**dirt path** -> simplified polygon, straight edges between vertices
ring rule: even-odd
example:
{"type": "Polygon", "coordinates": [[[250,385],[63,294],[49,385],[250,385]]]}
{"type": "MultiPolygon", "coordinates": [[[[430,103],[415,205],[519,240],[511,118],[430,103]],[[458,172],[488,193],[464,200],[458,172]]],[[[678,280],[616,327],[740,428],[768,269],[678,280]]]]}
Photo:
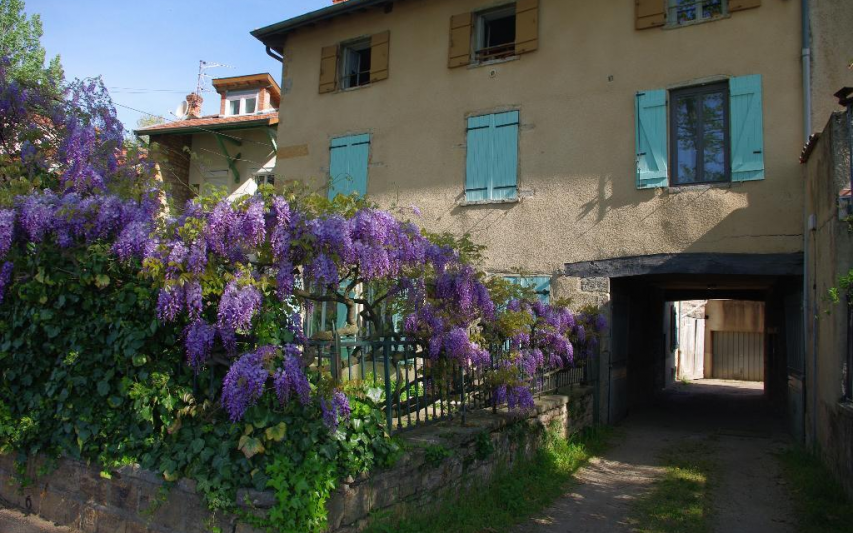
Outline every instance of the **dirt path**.
{"type": "Polygon", "coordinates": [[[513,533],[625,533],[633,531],[629,518],[633,502],[650,490],[652,484],[663,472],[659,457],[664,449],[686,439],[711,439],[715,450],[714,461],[718,469],[718,482],[713,493],[713,528],[716,533],[794,533],[790,502],[773,453],[785,447],[789,441],[779,419],[770,415],[757,385],[710,380],[686,385],[680,385],[667,392],[658,406],[633,415],[620,427],[616,442],[602,458],[594,461],[577,474],[579,483],[550,509],[515,529],[513,533]]]}
{"type": "Polygon", "coordinates": [[[3,503],[0,503],[0,532],[5,533],[73,533],[71,529],[56,526],[51,523],[32,515],[27,516],[16,510],[8,509],[2,507],[3,503]]]}

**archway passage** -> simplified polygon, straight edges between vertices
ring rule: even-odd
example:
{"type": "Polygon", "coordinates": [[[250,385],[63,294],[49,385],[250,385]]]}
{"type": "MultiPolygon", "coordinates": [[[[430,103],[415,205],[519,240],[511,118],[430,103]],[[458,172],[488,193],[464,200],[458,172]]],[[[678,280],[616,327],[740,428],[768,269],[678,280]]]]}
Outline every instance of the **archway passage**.
{"type": "Polygon", "coordinates": [[[685,274],[671,273],[611,278],[612,325],[608,376],[602,380],[607,383],[607,419],[613,424],[636,412],[651,407],[678,407],[679,402],[693,405],[694,420],[705,415],[761,405],[760,412],[783,414],[792,403],[801,403],[802,398],[791,398],[796,391],[789,391],[789,375],[801,370],[802,350],[800,298],[802,278],[797,276],[734,274],[685,274]],[[692,385],[694,394],[681,394],[692,385]]]}

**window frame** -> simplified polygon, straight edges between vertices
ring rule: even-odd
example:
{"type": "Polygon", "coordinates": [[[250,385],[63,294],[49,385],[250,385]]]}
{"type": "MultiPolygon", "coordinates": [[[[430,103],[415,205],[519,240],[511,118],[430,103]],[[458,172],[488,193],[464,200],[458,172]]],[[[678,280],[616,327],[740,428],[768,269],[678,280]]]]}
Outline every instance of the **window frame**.
{"type": "MultiPolygon", "coordinates": [[[[732,184],[731,111],[731,101],[729,81],[726,80],[679,88],[669,90],[667,107],[668,117],[668,138],[667,147],[669,151],[669,169],[668,183],[670,187],[679,187],[695,185],[732,184]],[[678,131],[675,108],[676,99],[681,96],[702,96],[717,93],[722,93],[723,99],[723,131],[724,135],[723,142],[725,180],[709,181],[704,179],[705,170],[704,165],[704,135],[697,136],[701,143],[697,146],[697,164],[696,171],[698,180],[690,182],[678,182],[678,175],[678,131]]],[[[698,127],[703,127],[705,122],[700,120],[698,127]]]]}
{"type": "Polygon", "coordinates": [[[258,104],[260,100],[258,91],[254,90],[248,91],[237,91],[226,93],[226,98],[225,116],[232,116],[253,115],[258,113],[258,104]],[[254,99],[255,103],[254,111],[250,113],[246,112],[247,106],[247,102],[254,99]],[[238,102],[239,113],[234,114],[232,111],[232,104],[238,102]]]}
{"type": "MultiPolygon", "coordinates": [[[[679,23],[677,15],[679,7],[678,0],[667,0],[666,5],[666,21],[665,28],[677,28],[719,20],[730,15],[728,0],[720,0],[721,6],[721,14],[705,18],[699,18],[681,23],[679,23]]],[[[699,12],[703,9],[705,0],[693,0],[693,7],[699,12]]]]}
{"type": "Polygon", "coordinates": [[[372,84],[371,77],[372,59],[372,36],[367,36],[343,42],[339,44],[339,58],[338,85],[340,89],[344,91],[368,86],[372,84]],[[347,74],[350,62],[353,55],[357,54],[361,62],[361,53],[366,51],[371,57],[371,61],[368,70],[360,70],[355,73],[357,83],[354,85],[350,85],[348,79],[354,74],[347,74]],[[358,83],[364,75],[366,81],[363,83],[358,83]]]}
{"type": "Polygon", "coordinates": [[[517,2],[513,2],[498,6],[485,9],[473,12],[473,23],[474,31],[472,32],[471,55],[472,63],[478,64],[504,60],[517,57],[516,46],[518,37],[516,34],[511,43],[500,45],[493,47],[485,47],[484,39],[485,41],[486,22],[503,18],[512,17],[515,25],[517,14],[517,2]],[[505,47],[509,50],[504,52],[494,53],[484,57],[481,54],[485,49],[505,47]]]}

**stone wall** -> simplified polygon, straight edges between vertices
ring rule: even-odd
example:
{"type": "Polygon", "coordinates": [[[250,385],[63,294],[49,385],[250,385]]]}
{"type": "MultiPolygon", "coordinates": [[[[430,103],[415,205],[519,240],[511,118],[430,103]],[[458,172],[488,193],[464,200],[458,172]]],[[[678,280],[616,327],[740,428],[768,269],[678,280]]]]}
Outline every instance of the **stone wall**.
{"type": "MultiPolygon", "coordinates": [[[[540,444],[544,428],[556,423],[564,437],[593,425],[593,396],[590,388],[576,388],[563,395],[544,396],[538,399],[535,411],[521,415],[504,411],[470,413],[464,426],[456,421],[421,428],[404,434],[410,448],[393,469],[357,479],[343,480],[328,503],[330,531],[334,533],[352,533],[364,529],[371,515],[388,513],[397,516],[431,507],[472,484],[486,482],[498,469],[514,464],[520,457],[530,457],[540,444]],[[443,448],[440,454],[433,453],[438,447],[443,448]]],[[[253,529],[239,522],[232,516],[212,516],[207,510],[192,481],[181,480],[167,493],[162,477],[135,467],[123,467],[104,476],[99,468],[65,458],[52,468],[41,459],[30,460],[25,467],[26,486],[22,487],[17,480],[14,455],[0,456],[0,499],[51,521],[90,533],[198,533],[210,531],[215,526],[225,533],[254,533],[253,529]]],[[[263,510],[274,504],[273,494],[242,490],[237,496],[241,505],[263,510]]]]}

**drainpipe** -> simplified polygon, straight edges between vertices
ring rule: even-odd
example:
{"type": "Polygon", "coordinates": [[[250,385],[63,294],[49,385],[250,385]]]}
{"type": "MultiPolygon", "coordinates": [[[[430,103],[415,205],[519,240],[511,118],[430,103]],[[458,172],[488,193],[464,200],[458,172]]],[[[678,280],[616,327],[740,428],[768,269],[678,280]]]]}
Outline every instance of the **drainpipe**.
{"type": "Polygon", "coordinates": [[[284,60],[282,56],[275,52],[270,46],[266,46],[265,49],[266,53],[271,57],[279,62],[283,64],[284,60]]]}
{"type": "MultiPolygon", "coordinates": [[[[801,17],[802,25],[801,34],[802,42],[801,49],[803,96],[803,125],[804,143],[808,143],[811,133],[811,115],[812,109],[811,86],[811,51],[810,4],[809,0],[801,0],[801,17]]],[[[813,315],[812,334],[816,344],[817,332],[816,314],[813,309],[810,294],[813,288],[809,286],[810,274],[810,240],[812,228],[811,216],[809,212],[807,198],[804,196],[803,217],[804,222],[803,245],[804,262],[803,273],[803,279],[802,326],[803,330],[802,343],[803,355],[807,354],[809,350],[808,334],[809,314],[813,315]]],[[[817,363],[816,345],[812,351],[812,380],[812,439],[816,441],[816,399],[817,377],[816,373],[817,363]]],[[[805,402],[809,389],[808,379],[805,379],[803,385],[805,390],[802,398],[805,402]]],[[[804,418],[808,413],[808,409],[804,408],[804,418]]],[[[808,184],[804,184],[805,190],[808,184]]]]}
{"type": "Polygon", "coordinates": [[[811,81],[811,50],[810,45],[811,39],[810,18],[810,4],[809,0],[802,0],[802,58],[804,110],[804,143],[808,142],[811,132],[811,116],[812,108],[811,81]]]}

